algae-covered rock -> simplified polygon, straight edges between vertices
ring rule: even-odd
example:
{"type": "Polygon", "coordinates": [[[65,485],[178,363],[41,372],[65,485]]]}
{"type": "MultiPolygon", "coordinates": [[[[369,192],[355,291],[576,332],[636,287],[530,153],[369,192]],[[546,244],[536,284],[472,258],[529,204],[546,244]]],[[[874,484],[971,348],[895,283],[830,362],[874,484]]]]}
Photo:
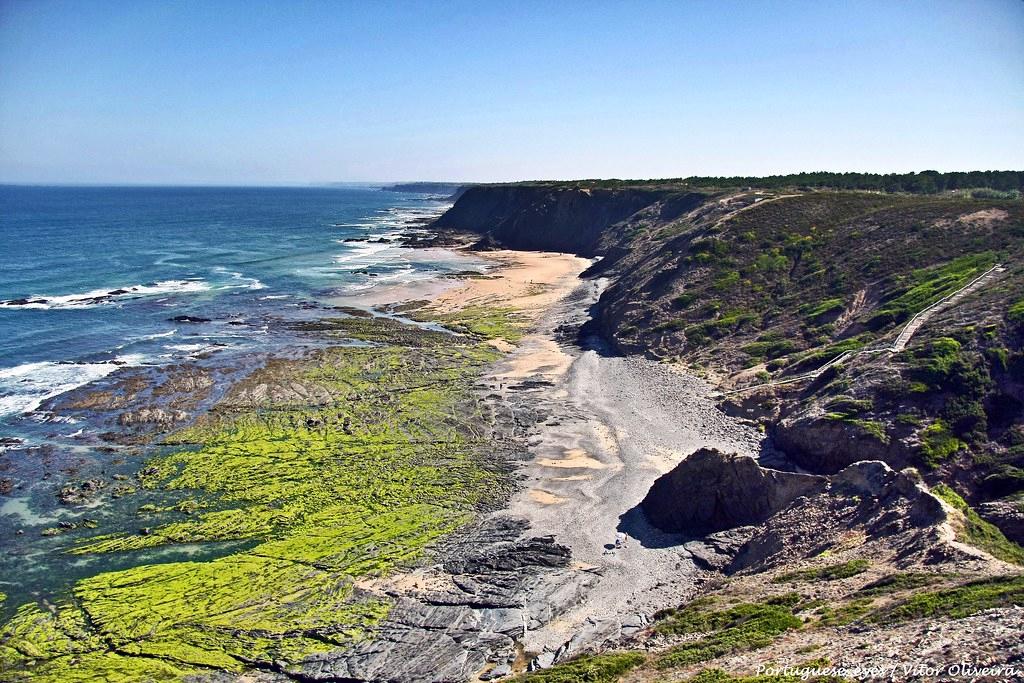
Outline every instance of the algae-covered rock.
{"type": "MultiPolygon", "coordinates": [[[[409,344],[319,350],[302,359],[275,359],[229,391],[212,411],[164,440],[168,449],[140,466],[137,485],[180,502],[146,508],[154,517],[143,533],[128,531],[84,538],[67,550],[74,554],[93,556],[191,544],[235,543],[225,555],[204,560],[150,564],[99,573],[75,584],[71,601],[45,607],[30,602],[0,629],[0,655],[5,678],[42,680],[177,680],[201,672],[240,672],[256,667],[281,671],[305,669],[310,656],[339,671],[375,648],[365,643],[394,642],[393,657],[418,655],[422,671],[426,658],[478,665],[495,638],[510,649],[511,635],[525,622],[520,612],[501,607],[480,610],[472,603],[501,597],[497,586],[520,587],[539,571],[568,562],[541,538],[506,556],[520,558],[509,565],[501,551],[467,563],[496,577],[494,583],[467,572],[464,579],[491,587],[480,596],[465,592],[455,616],[436,606],[363,589],[359,585],[415,565],[429,548],[509,492],[508,471],[494,446],[484,439],[472,386],[482,367],[499,353],[479,338],[487,330],[507,329],[490,313],[472,337],[402,331],[409,344]],[[478,633],[479,647],[468,645],[469,633],[478,633]],[[437,629],[461,625],[448,636],[437,629]]],[[[67,503],[77,503],[106,484],[92,481],[67,489],[67,503]]],[[[367,333],[386,340],[397,322],[360,321],[367,333]]],[[[360,671],[380,673],[371,656],[360,671]]]]}

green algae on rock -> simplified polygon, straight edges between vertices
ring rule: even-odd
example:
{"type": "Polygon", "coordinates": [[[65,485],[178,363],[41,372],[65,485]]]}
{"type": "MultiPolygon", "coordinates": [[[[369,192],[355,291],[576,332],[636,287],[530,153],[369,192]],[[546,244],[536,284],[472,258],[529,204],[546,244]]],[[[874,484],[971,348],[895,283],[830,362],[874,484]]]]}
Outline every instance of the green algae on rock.
{"type": "MultiPolygon", "coordinates": [[[[514,323],[494,323],[512,312],[468,313],[484,321],[471,337],[406,328],[396,335],[394,319],[357,319],[360,334],[375,343],[398,337],[402,345],[324,349],[300,360],[275,359],[234,388],[211,412],[164,441],[173,448],[147,462],[138,479],[145,488],[181,496],[188,509],[170,504],[159,512],[175,518],[137,533],[106,534],[87,539],[69,549],[72,554],[124,553],[173,544],[246,541],[232,553],[212,560],[145,565],[102,573],[76,583],[69,601],[54,605],[26,604],[0,631],[0,676],[43,680],[174,680],[205,669],[240,671],[253,665],[281,668],[316,653],[337,649],[366,638],[390,610],[387,598],[356,589],[357,579],[378,576],[415,563],[428,546],[471,520],[475,512],[501,499],[508,487],[502,466],[485,461],[484,417],[469,390],[474,379],[500,353],[480,339],[490,332],[508,335],[514,323]]],[[[347,326],[326,326],[344,336],[347,326]]]]}

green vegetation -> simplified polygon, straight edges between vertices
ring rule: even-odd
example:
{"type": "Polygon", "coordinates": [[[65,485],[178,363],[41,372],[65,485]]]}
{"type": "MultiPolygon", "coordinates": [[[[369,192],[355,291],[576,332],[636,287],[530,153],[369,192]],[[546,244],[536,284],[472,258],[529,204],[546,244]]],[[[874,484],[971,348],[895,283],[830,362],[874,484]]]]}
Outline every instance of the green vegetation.
{"type": "Polygon", "coordinates": [[[856,595],[865,597],[885,595],[919,588],[939,581],[942,577],[934,574],[911,572],[902,572],[888,575],[868,584],[856,591],[856,595]]]}
{"type": "Polygon", "coordinates": [[[165,440],[174,448],[146,463],[138,478],[144,487],[183,496],[179,503],[146,510],[158,521],[144,533],[99,535],[71,548],[77,554],[128,552],[171,544],[246,541],[236,552],[214,560],[146,565],[96,575],[75,584],[72,600],[49,610],[30,602],[0,629],[1,666],[46,680],[115,680],[115,671],[135,680],[175,680],[204,668],[239,672],[253,663],[296,662],[311,654],[344,647],[366,637],[391,608],[387,600],[356,597],[353,582],[415,563],[432,543],[469,521],[480,506],[502,495],[504,476],[476,428],[480,419],[469,389],[483,366],[499,354],[476,336],[507,333],[515,325],[498,315],[467,313],[473,338],[415,329],[381,318],[348,318],[324,322],[320,330],[350,339],[355,332],[376,343],[397,336],[409,345],[325,349],[304,360],[274,360],[238,386],[209,415],[165,440]]]}
{"type": "Polygon", "coordinates": [[[797,350],[796,344],[789,340],[774,340],[772,341],[758,341],[741,347],[742,351],[755,358],[762,358],[775,359],[789,354],[797,350]]]}
{"type": "Polygon", "coordinates": [[[962,256],[942,265],[914,270],[900,285],[900,294],[886,303],[869,321],[869,325],[880,327],[886,324],[903,322],[935,302],[961,288],[980,275],[997,261],[995,255],[989,252],[962,256]]]}
{"type": "Polygon", "coordinates": [[[523,335],[524,323],[513,308],[505,307],[469,306],[451,313],[439,313],[432,310],[421,313],[415,312],[409,315],[415,319],[439,323],[456,332],[472,335],[485,340],[502,339],[508,342],[518,341],[523,335]]]}
{"type": "Polygon", "coordinates": [[[1012,322],[1019,325],[1024,323],[1024,300],[1019,300],[1010,306],[1007,311],[1007,318],[1012,322]]]}
{"type": "Polygon", "coordinates": [[[786,583],[820,581],[830,581],[848,578],[862,573],[870,567],[870,561],[863,559],[854,559],[846,562],[825,567],[801,570],[783,574],[773,578],[773,583],[786,583]]]}
{"type": "Polygon", "coordinates": [[[692,293],[684,293],[675,297],[671,300],[673,305],[677,308],[686,308],[697,300],[697,295],[692,293]]]}
{"type": "Polygon", "coordinates": [[[840,396],[828,402],[825,406],[827,410],[848,415],[864,412],[872,409],[874,405],[872,399],[856,399],[846,396],[840,396]]]}
{"type": "Polygon", "coordinates": [[[958,341],[949,337],[940,337],[930,341],[927,345],[914,350],[912,357],[913,361],[912,374],[915,378],[935,387],[939,387],[948,379],[956,364],[962,360],[961,352],[962,346],[958,341]]]}
{"type": "Polygon", "coordinates": [[[748,325],[756,325],[759,318],[755,312],[740,308],[742,309],[733,309],[725,312],[718,318],[696,325],[687,328],[685,333],[688,340],[696,339],[717,338],[748,325]]]}
{"type": "Polygon", "coordinates": [[[819,611],[820,616],[819,625],[828,627],[844,626],[859,620],[869,613],[873,604],[873,598],[858,598],[838,606],[824,606],[819,611]]]}
{"type": "Polygon", "coordinates": [[[581,657],[568,662],[562,663],[550,668],[526,674],[516,679],[530,683],[613,683],[626,673],[644,663],[646,656],[643,652],[633,651],[629,652],[615,652],[581,657]]]}
{"type": "Polygon", "coordinates": [[[1024,566],[1024,548],[1012,542],[995,526],[981,518],[967,503],[964,499],[948,486],[940,483],[932,487],[932,492],[965,515],[965,525],[958,535],[959,540],[979,548],[1004,561],[1024,566]]]}
{"type": "Polygon", "coordinates": [[[969,197],[976,199],[1007,199],[1016,200],[1020,199],[1022,195],[1019,189],[1003,191],[986,188],[980,188],[969,191],[969,197]]]}
{"type": "Polygon", "coordinates": [[[788,595],[761,603],[745,603],[718,610],[710,609],[711,602],[705,601],[694,601],[682,609],[662,613],[663,619],[654,627],[657,632],[668,634],[709,633],[704,637],[675,646],[659,656],[655,663],[656,668],[664,669],[687,665],[710,660],[728,653],[751,650],[767,646],[777,637],[787,630],[801,627],[802,621],[793,614],[793,607],[800,598],[795,594],[788,595]]]}
{"type": "Polygon", "coordinates": [[[926,465],[933,469],[962,449],[966,447],[965,443],[952,434],[947,423],[940,419],[934,422],[920,432],[921,442],[921,456],[926,465]]]}
{"type": "Polygon", "coordinates": [[[878,421],[859,419],[855,418],[844,412],[833,412],[835,411],[824,414],[825,419],[841,422],[855,426],[862,432],[883,444],[888,444],[890,440],[885,424],[878,421]]]}
{"type": "Polygon", "coordinates": [[[813,321],[818,318],[832,314],[837,314],[844,309],[844,303],[843,299],[837,298],[831,298],[825,300],[814,306],[806,306],[801,308],[801,312],[809,319],[813,321]]]}
{"type": "Polygon", "coordinates": [[[1015,575],[982,580],[973,582],[956,587],[937,591],[918,593],[905,600],[871,614],[870,620],[877,623],[888,624],[923,618],[948,617],[956,619],[967,617],[987,609],[1015,605],[1019,606],[1024,605],[1024,575],[1015,575]]]}
{"type": "Polygon", "coordinates": [[[933,468],[960,449],[974,442],[985,440],[988,420],[984,402],[993,384],[983,355],[976,352],[965,352],[960,341],[949,337],[940,337],[910,352],[910,367],[907,372],[913,382],[909,388],[912,393],[927,393],[945,395],[939,418],[921,433],[922,443],[921,453],[924,463],[933,468]]]}

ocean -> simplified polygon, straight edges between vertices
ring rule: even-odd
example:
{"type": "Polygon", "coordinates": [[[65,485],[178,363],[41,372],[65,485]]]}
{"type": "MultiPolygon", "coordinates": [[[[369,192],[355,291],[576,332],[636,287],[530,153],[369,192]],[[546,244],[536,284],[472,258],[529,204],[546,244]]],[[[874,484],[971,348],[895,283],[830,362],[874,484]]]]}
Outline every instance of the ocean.
{"type": "MultiPolygon", "coordinates": [[[[425,194],[390,192],[368,187],[273,188],[67,187],[0,186],[0,238],[4,246],[0,276],[0,485],[0,590],[20,598],[45,596],[96,570],[140,561],[136,558],[76,559],[61,552],[64,541],[41,532],[56,525],[96,517],[105,529],[129,528],[142,495],[120,507],[116,500],[99,508],[60,505],[57,494],[65,483],[132,473],[150,449],[119,446],[115,457],[101,410],[92,421],[50,410],[59,395],[87,384],[119,391],[119,377],[193,363],[215,370],[221,386],[272,356],[326,343],[314,335],[291,332],[294,322],[339,314],[335,306],[356,304],[377,292],[468,270],[484,271],[483,261],[436,249],[414,249],[401,246],[398,236],[424,232],[423,225],[450,205],[444,198],[425,194]]],[[[224,549],[182,547],[151,557],[149,561],[166,561],[224,549]]]]}
{"type": "Polygon", "coordinates": [[[24,187],[0,186],[0,240],[5,245],[0,273],[0,428],[10,428],[50,397],[128,365],[167,363],[214,349],[234,350],[266,345],[266,318],[295,315],[319,301],[441,274],[467,265],[418,250],[399,248],[389,241],[426,218],[436,216],[448,205],[443,199],[421,194],[387,192],[372,188],[24,187]]]}

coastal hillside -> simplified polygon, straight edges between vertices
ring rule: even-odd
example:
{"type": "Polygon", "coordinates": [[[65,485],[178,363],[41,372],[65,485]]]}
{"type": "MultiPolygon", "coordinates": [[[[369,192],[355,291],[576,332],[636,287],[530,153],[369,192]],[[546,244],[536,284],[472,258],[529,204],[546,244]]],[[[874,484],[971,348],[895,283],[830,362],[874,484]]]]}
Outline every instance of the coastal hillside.
{"type": "MultiPolygon", "coordinates": [[[[768,179],[689,179],[676,181],[541,183],[473,187],[435,225],[482,235],[477,247],[564,250],[601,258],[587,273],[608,283],[581,334],[600,337],[612,353],[655,359],[710,381],[720,410],[759,428],[769,437],[760,461],[702,448],[655,482],[640,507],[648,524],[673,535],[713,579],[688,602],[666,605],[640,633],[584,645],[580,634],[527,677],[535,681],[791,680],[767,677],[742,678],[776,661],[802,661],[825,672],[813,680],[841,680],[827,667],[849,654],[842,643],[853,643],[867,663],[921,655],[940,672],[958,643],[975,643],[978,661],[1003,662],[1016,651],[1014,605],[1021,605],[1020,568],[1024,560],[1024,451],[1024,207],[1014,173],[1000,189],[959,187],[954,173],[919,179],[808,174],[799,183],[768,179]],[[930,633],[946,644],[946,653],[910,646],[930,633]]],[[[924,670],[908,673],[899,680],[931,680],[924,670]]]]}
{"type": "Polygon", "coordinates": [[[592,272],[612,279],[598,305],[593,326],[620,351],[677,360],[720,381],[723,390],[743,389],[725,397],[730,408],[761,421],[783,451],[807,470],[830,474],[857,460],[876,457],[896,467],[917,466],[929,480],[953,483],[973,502],[982,502],[1024,491],[1024,392],[1024,202],[989,198],[994,193],[915,194],[799,189],[696,189],[689,185],[615,187],[540,183],[473,187],[436,225],[470,229],[511,247],[568,250],[605,256],[592,272]],[[936,308],[898,351],[890,348],[915,315],[987,273],[988,277],[948,306],[936,308]],[[843,360],[818,376],[807,376],[846,352],[843,360]]]}

